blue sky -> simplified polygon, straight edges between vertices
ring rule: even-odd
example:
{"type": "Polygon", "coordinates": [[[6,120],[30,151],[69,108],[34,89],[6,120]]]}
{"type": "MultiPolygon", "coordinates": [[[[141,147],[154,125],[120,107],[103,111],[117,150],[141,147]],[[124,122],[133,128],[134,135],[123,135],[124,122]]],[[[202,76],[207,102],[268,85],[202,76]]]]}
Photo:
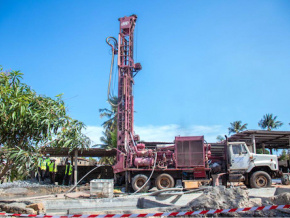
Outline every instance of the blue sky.
{"type": "Polygon", "coordinates": [[[119,29],[118,18],[136,13],[138,17],[136,29],[136,61],[141,63],[143,68],[135,79],[134,93],[135,97],[135,118],[136,132],[145,140],[172,141],[176,135],[205,135],[208,141],[214,141],[217,135],[226,134],[229,123],[238,120],[248,123],[248,129],[259,129],[257,124],[264,114],[272,113],[285,123],[281,130],[289,130],[290,115],[289,84],[290,76],[290,2],[277,0],[235,1],[120,1],[29,1],[0,0],[0,63],[5,69],[21,70],[24,74],[25,82],[33,87],[38,93],[53,96],[63,92],[71,116],[84,122],[88,127],[88,134],[96,143],[101,133],[101,123],[104,121],[99,118],[98,108],[110,107],[106,101],[110,62],[110,50],[104,39],[109,36],[117,37],[119,29]]]}

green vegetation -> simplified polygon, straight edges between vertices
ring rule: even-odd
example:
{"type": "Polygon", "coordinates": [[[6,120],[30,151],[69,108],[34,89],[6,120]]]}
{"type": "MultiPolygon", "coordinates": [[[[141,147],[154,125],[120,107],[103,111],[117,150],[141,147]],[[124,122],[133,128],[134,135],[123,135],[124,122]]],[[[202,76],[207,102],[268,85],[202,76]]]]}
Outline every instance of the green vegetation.
{"type": "Polygon", "coordinates": [[[57,95],[55,99],[45,96],[39,95],[29,86],[21,81],[23,74],[18,71],[13,71],[5,72],[0,67],[0,93],[1,97],[0,104],[0,143],[1,147],[0,154],[1,159],[0,172],[0,178],[4,176],[9,172],[10,179],[20,179],[24,178],[31,172],[36,170],[37,165],[37,161],[43,147],[49,147],[68,148],[71,150],[75,148],[85,149],[91,144],[90,139],[80,132],[86,127],[82,122],[75,120],[68,116],[64,102],[61,95],[57,95]]]}
{"type": "Polygon", "coordinates": [[[229,134],[233,133],[237,133],[243,131],[247,129],[247,125],[248,125],[247,123],[242,125],[242,121],[235,121],[229,124],[232,125],[228,128],[229,132],[229,134]]]}
{"type": "Polygon", "coordinates": [[[263,129],[268,129],[266,130],[271,131],[272,129],[276,129],[282,126],[284,124],[280,121],[276,121],[277,117],[278,116],[273,116],[273,114],[267,114],[265,115],[264,115],[262,119],[259,121],[258,125],[263,129]]]}
{"type": "MultiPolygon", "coordinates": [[[[259,154],[263,154],[263,150],[261,147],[260,149],[256,149],[256,153],[259,154]]],[[[270,154],[269,150],[265,149],[265,154],[270,154]]]]}
{"type": "MultiPolygon", "coordinates": [[[[103,145],[99,146],[102,148],[109,149],[117,148],[117,105],[118,101],[117,97],[112,97],[114,98],[110,99],[111,105],[111,109],[103,108],[105,109],[99,109],[100,115],[101,119],[102,118],[106,117],[107,119],[102,125],[104,129],[103,134],[103,135],[100,139],[103,144],[103,145]]],[[[102,164],[106,164],[113,165],[115,158],[113,157],[104,157],[100,159],[100,163],[102,164]]]]}
{"type": "Polygon", "coordinates": [[[225,138],[223,136],[219,135],[216,137],[217,142],[221,142],[225,140],[225,138]]]}
{"type": "Polygon", "coordinates": [[[289,160],[289,155],[287,155],[287,153],[285,149],[283,149],[281,156],[280,155],[279,160],[282,160],[280,161],[285,160],[289,160]]]}

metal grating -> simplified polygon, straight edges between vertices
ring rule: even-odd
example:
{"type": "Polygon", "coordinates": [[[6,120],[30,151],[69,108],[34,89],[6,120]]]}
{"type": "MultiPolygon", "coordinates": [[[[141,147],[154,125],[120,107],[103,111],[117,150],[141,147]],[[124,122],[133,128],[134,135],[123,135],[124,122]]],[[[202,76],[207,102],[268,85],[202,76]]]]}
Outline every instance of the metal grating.
{"type": "Polygon", "coordinates": [[[177,154],[177,167],[188,167],[203,166],[205,165],[204,154],[204,143],[203,136],[197,136],[199,137],[194,136],[196,137],[176,137],[175,139],[175,143],[177,154]]]}

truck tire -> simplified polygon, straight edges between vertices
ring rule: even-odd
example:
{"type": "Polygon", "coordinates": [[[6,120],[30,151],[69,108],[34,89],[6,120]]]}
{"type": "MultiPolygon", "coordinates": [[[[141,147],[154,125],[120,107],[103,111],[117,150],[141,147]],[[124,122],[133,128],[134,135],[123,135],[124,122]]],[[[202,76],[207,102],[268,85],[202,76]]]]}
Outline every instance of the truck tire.
{"type": "Polygon", "coordinates": [[[289,177],[288,175],[283,175],[281,179],[281,183],[284,185],[289,185],[290,184],[289,177]]]}
{"type": "Polygon", "coordinates": [[[263,171],[257,171],[252,174],[250,178],[250,184],[251,188],[261,188],[270,187],[272,184],[272,180],[270,176],[267,172],[263,171]]]}
{"type": "Polygon", "coordinates": [[[156,186],[159,190],[167,188],[173,188],[174,186],[174,180],[172,176],[168,174],[165,173],[160,175],[156,178],[155,184],[156,186]]]}
{"type": "MultiPolygon", "coordinates": [[[[145,183],[148,179],[148,177],[146,175],[142,174],[138,174],[134,176],[132,180],[132,184],[131,182],[132,187],[135,192],[141,188],[145,183]]],[[[150,186],[150,181],[146,182],[148,183],[138,192],[147,192],[149,190],[150,186]]]]}

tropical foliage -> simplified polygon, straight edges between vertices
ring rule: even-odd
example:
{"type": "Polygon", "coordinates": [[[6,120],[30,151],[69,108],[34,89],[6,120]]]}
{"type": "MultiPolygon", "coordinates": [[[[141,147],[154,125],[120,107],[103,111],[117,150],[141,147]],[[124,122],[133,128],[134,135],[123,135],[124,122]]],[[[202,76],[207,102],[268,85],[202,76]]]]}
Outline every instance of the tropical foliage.
{"type": "MultiPolygon", "coordinates": [[[[109,149],[117,148],[117,105],[118,101],[117,97],[114,97],[109,101],[112,102],[111,107],[111,109],[103,108],[105,109],[99,109],[100,115],[101,119],[102,118],[106,117],[107,119],[108,120],[104,121],[102,125],[104,129],[103,134],[103,135],[100,139],[103,144],[99,146],[102,148],[109,149]]],[[[114,163],[115,159],[114,157],[102,157],[99,162],[102,164],[106,164],[111,165],[114,163]]]]}
{"type": "Polygon", "coordinates": [[[283,149],[281,156],[280,155],[279,160],[282,160],[280,161],[285,160],[289,160],[289,155],[287,155],[287,153],[286,149],[283,149]]]}
{"type": "Polygon", "coordinates": [[[259,121],[258,125],[263,129],[268,129],[266,130],[271,131],[272,129],[276,129],[282,126],[284,124],[280,121],[277,121],[277,116],[273,116],[273,114],[267,114],[263,116],[263,118],[259,121]]]}
{"type": "Polygon", "coordinates": [[[235,121],[231,123],[230,122],[230,127],[227,129],[229,130],[229,134],[234,133],[238,133],[247,129],[247,125],[249,124],[246,123],[242,125],[242,121],[235,121]]]}
{"type": "Polygon", "coordinates": [[[225,140],[225,139],[222,135],[218,135],[216,138],[217,142],[221,142],[225,140]]]}
{"type": "Polygon", "coordinates": [[[71,149],[78,148],[87,148],[90,143],[90,139],[80,132],[86,126],[81,122],[73,119],[68,116],[64,102],[61,95],[57,95],[55,99],[45,96],[39,95],[29,86],[21,81],[23,74],[18,71],[12,71],[4,72],[1,67],[0,72],[0,138],[1,152],[0,178],[9,172],[11,179],[18,174],[18,179],[27,176],[29,172],[34,170],[37,166],[37,160],[40,155],[41,149],[46,146],[63,148],[64,146],[71,149]]]}
{"type": "MultiPolygon", "coordinates": [[[[263,154],[263,150],[262,148],[258,148],[260,149],[256,149],[256,153],[259,154],[263,154]]],[[[265,149],[265,153],[264,154],[270,154],[269,150],[267,149],[265,149]]]]}

